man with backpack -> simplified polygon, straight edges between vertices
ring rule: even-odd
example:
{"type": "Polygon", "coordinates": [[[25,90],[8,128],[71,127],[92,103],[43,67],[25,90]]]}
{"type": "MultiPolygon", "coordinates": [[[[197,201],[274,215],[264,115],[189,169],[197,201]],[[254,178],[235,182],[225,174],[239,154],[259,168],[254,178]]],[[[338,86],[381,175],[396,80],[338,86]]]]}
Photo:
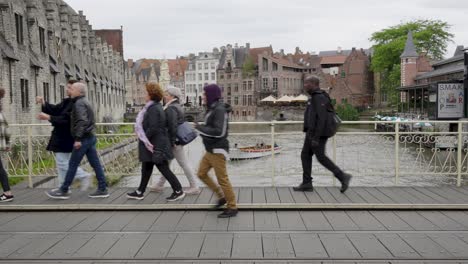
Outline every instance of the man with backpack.
{"type": "Polygon", "coordinates": [[[304,80],[304,89],[310,97],[308,101],[306,110],[304,116],[304,131],[306,134],[304,145],[301,153],[301,157],[303,170],[303,178],[302,182],[299,186],[292,188],[296,191],[313,191],[312,178],[312,157],[315,154],[318,161],[326,168],[333,173],[336,178],[340,181],[342,185],[340,191],[343,193],[348,189],[352,176],[344,172],[329,159],[325,154],[326,144],[329,138],[334,136],[338,128],[339,120],[336,116],[330,97],[326,92],[320,89],[320,81],[318,77],[314,76],[307,76],[304,80]]]}

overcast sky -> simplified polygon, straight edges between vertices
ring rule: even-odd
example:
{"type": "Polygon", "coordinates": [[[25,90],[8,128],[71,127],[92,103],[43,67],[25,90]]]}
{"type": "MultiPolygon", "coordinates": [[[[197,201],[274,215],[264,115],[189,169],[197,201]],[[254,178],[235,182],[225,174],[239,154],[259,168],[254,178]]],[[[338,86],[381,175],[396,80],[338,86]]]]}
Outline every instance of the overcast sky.
{"type": "Polygon", "coordinates": [[[94,29],[124,28],[124,48],[125,58],[173,58],[177,55],[183,55],[211,50],[229,43],[243,45],[247,42],[251,43],[251,47],[258,47],[272,45],[275,51],[282,49],[292,53],[297,45],[304,51],[317,52],[323,50],[335,49],[339,46],[344,49],[370,47],[369,37],[374,32],[399,23],[421,18],[426,19],[440,19],[452,25],[451,32],[455,34],[454,43],[449,44],[447,55],[451,55],[457,45],[468,45],[468,1],[460,0],[334,0],[325,1],[305,0],[239,0],[233,1],[190,0],[65,0],[76,11],[83,10],[94,29]]]}

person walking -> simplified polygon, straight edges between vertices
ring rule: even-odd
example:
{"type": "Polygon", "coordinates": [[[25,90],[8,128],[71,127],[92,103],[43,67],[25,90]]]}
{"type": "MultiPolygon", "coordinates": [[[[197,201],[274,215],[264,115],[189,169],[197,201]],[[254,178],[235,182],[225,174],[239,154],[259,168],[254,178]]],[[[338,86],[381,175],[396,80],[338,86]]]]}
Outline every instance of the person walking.
{"type": "MultiPolygon", "coordinates": [[[[3,113],[2,105],[2,101],[5,95],[5,90],[2,88],[0,88],[0,152],[6,152],[10,151],[10,135],[8,131],[8,123],[3,113]]],[[[13,201],[14,197],[9,186],[8,175],[4,167],[1,158],[0,161],[0,181],[4,194],[0,195],[0,202],[9,202],[13,201]]]]}
{"type": "MultiPolygon", "coordinates": [[[[173,153],[176,160],[179,165],[183,170],[186,177],[189,183],[189,187],[183,191],[188,195],[195,195],[200,193],[200,189],[197,185],[193,168],[191,166],[184,150],[184,146],[179,143],[176,135],[178,126],[185,122],[185,114],[180,102],[182,95],[181,91],[179,88],[169,85],[164,94],[164,98],[165,104],[163,108],[167,117],[168,131],[173,153]]],[[[161,192],[163,189],[167,179],[164,177],[160,177],[156,184],[150,188],[152,191],[161,192]]]]}
{"type": "Polygon", "coordinates": [[[172,202],[180,200],[184,198],[185,194],[179,181],[169,167],[169,161],[174,158],[168,133],[167,119],[161,103],[163,96],[163,91],[157,83],[150,82],[146,84],[146,103],[144,107],[140,112],[137,117],[135,126],[135,130],[139,140],[138,150],[139,152],[139,159],[142,163],[141,176],[141,180],[138,189],[133,192],[127,194],[127,198],[132,199],[140,200],[144,199],[144,193],[152,174],[155,165],[158,169],[171,185],[173,192],[166,200],[172,202]]]}
{"type": "Polygon", "coordinates": [[[315,153],[318,162],[331,172],[341,183],[341,187],[340,191],[343,193],[348,189],[352,176],[344,172],[329,159],[325,154],[326,144],[329,138],[334,136],[335,132],[331,127],[330,123],[335,121],[330,119],[329,111],[334,111],[329,95],[324,91],[320,89],[320,81],[318,77],[314,76],[307,76],[304,80],[304,89],[310,96],[304,116],[304,131],[306,135],[301,155],[302,166],[303,170],[303,177],[302,182],[299,186],[292,188],[296,191],[313,191],[312,176],[312,158],[315,153]]]}
{"type": "Polygon", "coordinates": [[[220,101],[221,97],[221,89],[215,84],[211,84],[204,87],[204,91],[202,99],[207,108],[204,125],[196,124],[195,128],[202,137],[206,152],[200,163],[198,173],[198,177],[216,194],[219,200],[215,208],[219,208],[226,204],[226,209],[217,217],[222,218],[227,218],[236,216],[238,212],[235,195],[227,173],[226,163],[229,158],[229,142],[228,140],[229,120],[228,116],[232,109],[229,105],[220,101]],[[208,176],[208,172],[214,168],[219,186],[208,176]]]}
{"type": "MultiPolygon", "coordinates": [[[[49,121],[53,127],[50,139],[46,149],[55,153],[56,166],[58,175],[58,189],[63,184],[67,171],[73,148],[74,142],[70,129],[70,116],[73,104],[70,96],[71,86],[78,81],[74,80],[68,81],[66,90],[67,98],[64,98],[60,103],[55,105],[45,101],[43,97],[36,97],[36,103],[42,105],[42,112],[38,115],[38,119],[41,120],[49,121]]],[[[91,181],[90,180],[91,175],[85,171],[79,166],[76,173],[76,178],[80,180],[80,190],[84,191],[88,190],[91,181]]]]}
{"type": "Polygon", "coordinates": [[[59,189],[55,189],[45,192],[49,197],[55,199],[70,199],[69,188],[72,183],[80,164],[85,155],[94,171],[98,182],[98,187],[96,191],[88,195],[91,198],[105,198],[109,196],[106,180],[103,168],[100,162],[96,148],[97,142],[95,134],[96,127],[94,111],[86,98],[87,87],[85,83],[78,82],[71,85],[69,93],[73,104],[70,116],[71,133],[74,140],[73,149],[64,182],[59,189]]]}

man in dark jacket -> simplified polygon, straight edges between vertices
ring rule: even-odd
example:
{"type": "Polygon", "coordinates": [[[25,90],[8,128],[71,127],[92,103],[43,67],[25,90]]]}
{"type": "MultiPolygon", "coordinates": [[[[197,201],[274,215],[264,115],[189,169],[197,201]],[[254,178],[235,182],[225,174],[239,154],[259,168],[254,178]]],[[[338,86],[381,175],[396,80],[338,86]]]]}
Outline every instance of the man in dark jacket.
{"type": "Polygon", "coordinates": [[[199,166],[198,175],[201,180],[218,196],[218,202],[216,206],[218,208],[226,204],[226,210],[221,214],[217,216],[220,218],[229,218],[237,215],[238,211],[236,203],[236,198],[231,184],[228,177],[226,166],[226,161],[229,160],[229,143],[228,139],[229,120],[228,115],[231,110],[230,106],[220,101],[221,97],[221,90],[215,83],[204,87],[203,100],[208,110],[205,117],[205,121],[204,125],[196,124],[195,128],[197,129],[202,137],[203,143],[207,152],[202,159],[199,166]],[[208,172],[214,167],[219,186],[208,176],[208,172]]]}
{"type": "MultiPolygon", "coordinates": [[[[70,116],[72,108],[72,100],[70,97],[70,90],[72,85],[78,81],[70,80],[67,84],[66,92],[68,97],[63,99],[62,102],[56,105],[51,104],[45,101],[43,97],[37,96],[35,102],[42,105],[42,110],[37,119],[49,121],[53,127],[53,129],[47,148],[47,150],[55,153],[55,157],[58,176],[58,188],[63,184],[68,168],[69,162],[73,148],[74,140],[71,134],[70,127],[70,116]]],[[[75,177],[81,181],[81,190],[83,191],[87,190],[90,184],[90,174],[86,172],[79,166],[75,177]]]]}
{"type": "Polygon", "coordinates": [[[109,196],[107,185],[103,169],[98,156],[96,148],[95,123],[94,113],[90,104],[85,97],[87,86],[83,83],[74,83],[70,90],[70,95],[72,99],[73,105],[71,113],[71,133],[74,140],[73,150],[65,180],[61,187],[47,192],[46,193],[50,198],[57,199],[69,199],[69,187],[73,181],[78,167],[85,155],[95,172],[98,183],[98,189],[93,193],[88,196],[92,198],[105,198],[109,196]]]}
{"type": "Polygon", "coordinates": [[[342,186],[340,191],[343,193],[347,190],[352,176],[344,172],[331,161],[325,154],[326,145],[328,138],[333,136],[335,132],[331,130],[329,125],[330,121],[329,109],[333,109],[330,99],[327,93],[320,89],[320,81],[318,77],[314,76],[307,76],[304,81],[304,89],[310,96],[304,117],[304,131],[306,134],[304,145],[301,153],[301,157],[303,170],[303,179],[300,186],[292,188],[296,191],[313,191],[312,178],[311,174],[312,168],[312,157],[315,154],[318,161],[326,168],[333,173],[336,178],[341,182],[342,186]]]}

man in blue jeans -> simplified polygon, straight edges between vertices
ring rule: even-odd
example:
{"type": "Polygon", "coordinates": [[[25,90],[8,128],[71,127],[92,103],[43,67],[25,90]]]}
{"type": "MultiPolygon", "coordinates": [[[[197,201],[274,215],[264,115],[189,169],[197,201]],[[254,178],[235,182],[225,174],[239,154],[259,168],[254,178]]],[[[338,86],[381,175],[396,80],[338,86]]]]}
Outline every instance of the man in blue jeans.
{"type": "Polygon", "coordinates": [[[98,156],[96,148],[95,123],[95,118],[94,113],[90,104],[85,98],[87,87],[84,83],[74,83],[70,89],[70,97],[72,98],[73,104],[71,115],[71,132],[74,139],[74,148],[71,156],[67,173],[65,177],[65,181],[59,189],[54,189],[45,193],[51,198],[56,199],[69,199],[70,195],[68,191],[70,186],[71,185],[81,162],[85,155],[95,172],[98,183],[98,189],[89,195],[90,198],[105,198],[109,196],[107,185],[103,169],[98,156]]]}
{"type": "MultiPolygon", "coordinates": [[[[38,119],[49,121],[53,127],[53,130],[49,142],[46,149],[55,153],[55,157],[58,176],[58,189],[64,183],[69,164],[74,143],[74,139],[71,134],[70,127],[70,116],[73,104],[70,95],[71,86],[78,81],[69,79],[66,90],[67,98],[65,98],[58,104],[54,105],[44,100],[44,98],[40,96],[36,97],[36,103],[42,105],[42,112],[38,115],[38,119]]],[[[79,166],[75,177],[81,181],[81,191],[87,191],[89,187],[91,175],[80,167],[79,166]]]]}

